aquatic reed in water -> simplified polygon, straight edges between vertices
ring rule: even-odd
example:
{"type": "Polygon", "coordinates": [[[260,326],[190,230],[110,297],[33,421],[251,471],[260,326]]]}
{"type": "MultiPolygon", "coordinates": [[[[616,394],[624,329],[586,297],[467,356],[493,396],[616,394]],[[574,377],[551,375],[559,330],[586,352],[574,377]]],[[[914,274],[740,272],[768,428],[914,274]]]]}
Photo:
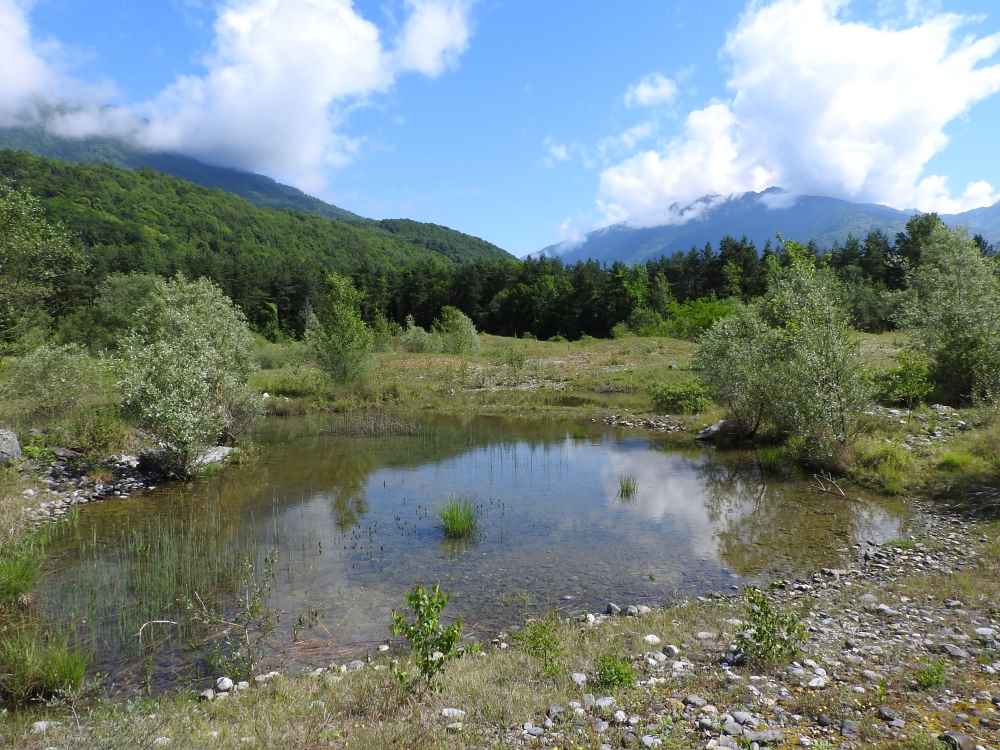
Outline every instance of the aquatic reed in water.
{"type": "Polygon", "coordinates": [[[445,535],[448,539],[469,539],[475,535],[477,528],[477,511],[472,502],[466,498],[451,498],[441,511],[440,516],[445,535]]]}
{"type": "Polygon", "coordinates": [[[635,498],[638,490],[638,483],[636,478],[630,474],[624,474],[619,477],[618,485],[619,483],[618,496],[620,500],[631,500],[635,498]]]}

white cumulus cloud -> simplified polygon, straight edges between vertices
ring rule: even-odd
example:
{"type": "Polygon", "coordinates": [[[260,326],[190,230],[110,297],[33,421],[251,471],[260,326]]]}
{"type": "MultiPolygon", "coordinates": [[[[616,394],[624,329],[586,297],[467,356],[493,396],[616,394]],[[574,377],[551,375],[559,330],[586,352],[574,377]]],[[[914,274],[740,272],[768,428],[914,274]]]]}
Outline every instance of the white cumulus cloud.
{"type": "Polygon", "coordinates": [[[1000,91],[1000,65],[994,60],[1000,47],[1000,34],[980,36],[962,32],[971,20],[955,14],[934,14],[891,25],[874,25],[846,18],[849,0],[778,0],[766,4],[752,3],[727,38],[722,52],[730,67],[728,86],[731,96],[688,114],[682,134],[662,147],[636,154],[602,172],[598,204],[609,221],[625,220],[640,224],[679,220],[672,204],[684,205],[707,193],[732,194],[778,185],[797,193],[819,193],[925,210],[958,211],[995,202],[1000,196],[990,184],[978,181],[954,193],[943,176],[925,174],[928,162],[948,145],[946,127],[980,101],[1000,91]]]}
{"type": "MultiPolygon", "coordinates": [[[[470,41],[469,4],[464,0],[406,0],[406,15],[394,43],[386,44],[377,25],[363,17],[351,0],[226,0],[219,8],[215,22],[213,47],[204,60],[204,73],[179,77],[151,100],[122,107],[90,105],[49,121],[50,128],[64,135],[125,135],[150,148],[182,152],[214,163],[266,172],[311,190],[323,189],[326,169],[346,163],[359,148],[360,140],[342,132],[347,113],[373,95],[389,90],[400,75],[413,72],[435,77],[454,65],[470,41]]],[[[24,112],[26,101],[51,98],[52,69],[39,54],[39,45],[31,40],[26,5],[18,0],[0,0],[0,48],[14,50],[14,58],[27,73],[17,76],[19,90],[9,93],[3,88],[9,76],[0,77],[0,115],[9,110],[24,112]]]]}
{"type": "Polygon", "coordinates": [[[627,88],[624,99],[626,106],[633,107],[648,107],[662,105],[670,102],[676,97],[678,90],[677,84],[671,79],[661,73],[651,73],[627,88]]]}

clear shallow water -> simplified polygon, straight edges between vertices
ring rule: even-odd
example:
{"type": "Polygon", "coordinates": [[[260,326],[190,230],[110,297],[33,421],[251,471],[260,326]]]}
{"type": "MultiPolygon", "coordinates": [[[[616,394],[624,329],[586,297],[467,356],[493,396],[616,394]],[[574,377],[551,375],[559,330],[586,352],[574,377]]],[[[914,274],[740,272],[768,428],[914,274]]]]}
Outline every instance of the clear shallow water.
{"type": "Polygon", "coordinates": [[[415,583],[439,584],[452,595],[448,611],[465,619],[467,631],[484,638],[533,614],[556,608],[567,613],[602,610],[607,602],[660,604],[679,595],[726,589],[760,576],[804,572],[842,562],[850,543],[897,537],[903,519],[897,510],[873,500],[844,499],[816,492],[804,484],[764,478],[749,455],[674,451],[654,438],[597,427],[478,419],[466,422],[440,421],[418,437],[352,438],[322,434],[324,421],[274,421],[260,433],[263,452],[259,464],[229,468],[212,478],[86,507],[58,547],[42,592],[48,617],[76,626],[94,650],[97,669],[130,686],[141,671],[155,687],[189,679],[199,651],[186,645],[191,635],[169,625],[148,628],[146,659],[138,659],[137,628],[149,619],[184,619],[176,602],[190,597],[192,590],[224,607],[230,600],[240,557],[277,553],[271,604],[284,613],[272,647],[274,664],[318,666],[361,653],[387,638],[390,615],[415,583]],[[456,544],[445,539],[436,514],[449,497],[470,496],[479,508],[480,533],[474,541],[456,544]],[[618,497],[618,478],[627,474],[637,479],[638,494],[628,502],[618,497]],[[311,617],[293,644],[293,623],[306,611],[311,617]]]}

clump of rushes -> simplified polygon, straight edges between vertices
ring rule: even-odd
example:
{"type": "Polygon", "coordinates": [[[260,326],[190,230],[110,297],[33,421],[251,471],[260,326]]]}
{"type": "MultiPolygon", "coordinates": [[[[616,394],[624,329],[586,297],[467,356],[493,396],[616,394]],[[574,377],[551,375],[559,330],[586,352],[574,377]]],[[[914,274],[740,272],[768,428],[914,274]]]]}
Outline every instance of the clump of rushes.
{"type": "Polygon", "coordinates": [[[87,665],[87,659],[83,652],[71,643],[67,638],[46,634],[36,627],[26,627],[8,635],[0,644],[0,698],[16,705],[24,705],[33,701],[50,699],[70,693],[79,688],[83,681],[87,665]]]}
{"type": "Polygon", "coordinates": [[[622,689],[631,687],[635,684],[636,676],[630,661],[617,656],[607,654],[599,657],[595,663],[595,672],[593,681],[594,687],[604,689],[622,689]]]}
{"type": "Polygon", "coordinates": [[[638,490],[638,483],[636,478],[630,474],[624,474],[619,477],[618,485],[619,483],[618,495],[619,499],[626,500],[631,500],[635,498],[638,490]]]}
{"type": "Polygon", "coordinates": [[[440,512],[440,517],[446,537],[450,539],[469,539],[475,535],[477,528],[477,512],[472,502],[466,498],[451,498],[440,512]]]}

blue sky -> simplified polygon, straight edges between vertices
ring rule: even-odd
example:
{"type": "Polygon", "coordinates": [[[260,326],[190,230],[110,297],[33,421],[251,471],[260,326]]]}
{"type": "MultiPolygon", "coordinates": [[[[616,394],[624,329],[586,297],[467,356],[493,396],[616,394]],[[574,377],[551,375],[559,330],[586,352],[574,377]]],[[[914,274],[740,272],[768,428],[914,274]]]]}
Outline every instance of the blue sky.
{"type": "Polygon", "coordinates": [[[273,175],[365,216],[403,216],[444,223],[523,254],[614,221],[648,224],[677,220],[670,208],[709,192],[726,194],[780,184],[790,189],[926,209],[959,210],[1000,200],[1000,54],[1000,10],[992,1],[920,2],[913,0],[777,0],[768,3],[660,1],[541,3],[518,0],[246,0],[127,3],[116,0],[0,0],[0,44],[15,51],[15,82],[0,86],[0,120],[24,117],[38,97],[68,99],[91,115],[53,126],[67,134],[108,133],[273,175]],[[244,81],[232,83],[225,71],[246,73],[244,81]]]}

